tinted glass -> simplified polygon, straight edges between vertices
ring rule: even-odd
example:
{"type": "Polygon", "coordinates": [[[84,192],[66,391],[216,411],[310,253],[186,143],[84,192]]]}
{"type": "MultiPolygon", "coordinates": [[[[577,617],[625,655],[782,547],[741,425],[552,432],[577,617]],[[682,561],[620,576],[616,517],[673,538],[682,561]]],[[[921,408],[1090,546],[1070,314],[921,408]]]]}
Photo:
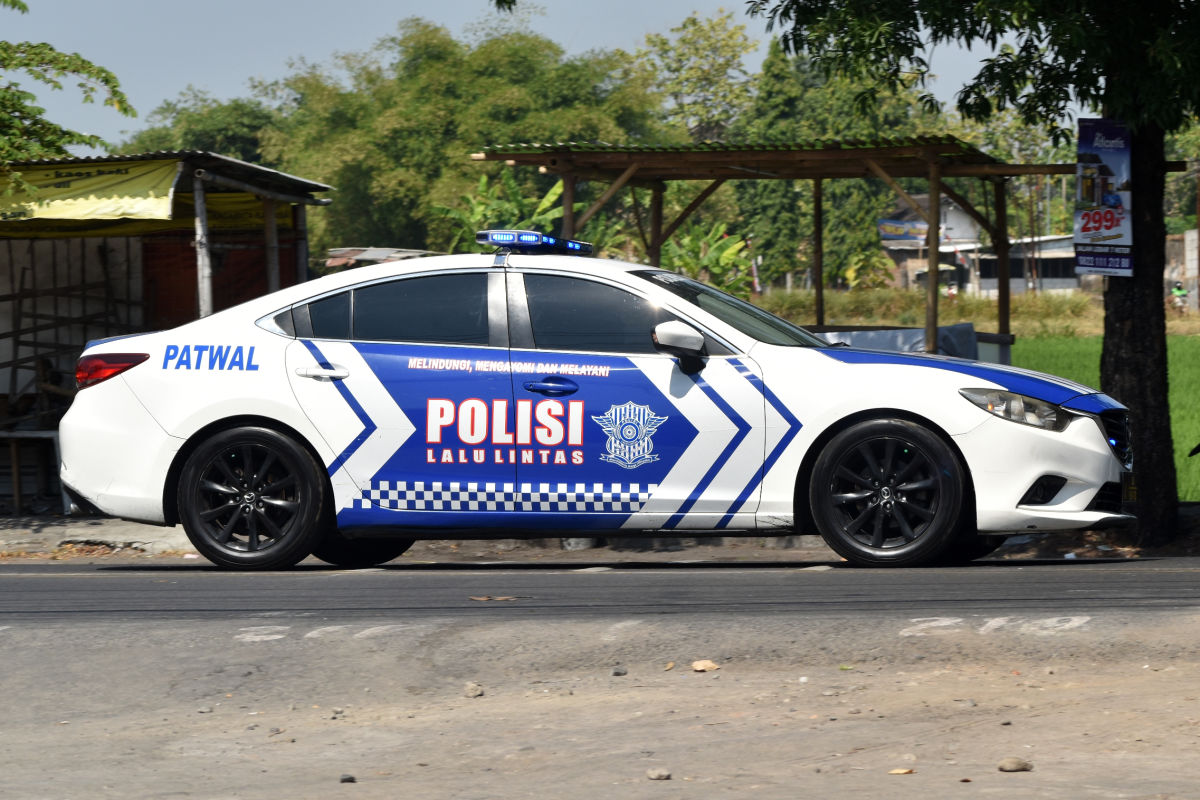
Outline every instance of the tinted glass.
{"type": "Polygon", "coordinates": [[[674,273],[653,271],[635,273],[660,285],[677,296],[709,313],[745,334],[765,343],[787,346],[828,347],[828,342],[803,329],[749,303],[706,285],[674,273]]]}
{"type": "Polygon", "coordinates": [[[343,292],[308,304],[308,310],[312,328],[311,335],[316,338],[337,339],[350,339],[350,292],[343,292]]]}
{"type": "Polygon", "coordinates": [[[651,335],[656,324],[676,318],[643,298],[614,287],[591,281],[561,276],[526,274],[525,284],[534,343],[540,349],[635,353],[656,353],[651,335]]]}
{"type": "Polygon", "coordinates": [[[354,293],[354,338],[359,340],[424,342],[487,345],[489,341],[488,330],[487,276],[484,272],[412,278],[376,284],[356,289],[354,293]]]}

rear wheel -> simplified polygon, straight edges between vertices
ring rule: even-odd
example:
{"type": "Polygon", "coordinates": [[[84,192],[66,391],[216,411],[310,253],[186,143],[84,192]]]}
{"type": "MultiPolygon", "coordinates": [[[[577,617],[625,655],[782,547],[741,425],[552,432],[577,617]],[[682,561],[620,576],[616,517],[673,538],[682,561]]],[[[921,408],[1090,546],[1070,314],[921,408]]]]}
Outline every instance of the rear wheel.
{"type": "Polygon", "coordinates": [[[244,427],[221,431],[202,443],[188,458],[182,470],[177,496],[180,519],[190,540],[200,553],[219,566],[243,569],[274,569],[290,567],[309,555],[319,537],[325,499],[323,472],[309,452],[289,437],[269,428],[244,427]]]}
{"type": "Polygon", "coordinates": [[[316,546],[312,553],[315,557],[332,565],[347,568],[356,568],[374,566],[391,561],[405,552],[413,545],[413,539],[349,539],[335,529],[328,532],[316,546]]]}
{"type": "Polygon", "coordinates": [[[882,419],[860,422],[836,435],[826,446],[815,463],[808,495],[817,529],[830,547],[853,564],[864,566],[911,566],[934,562],[947,548],[958,530],[965,483],[964,471],[956,455],[940,437],[921,425],[906,420],[882,419]]]}

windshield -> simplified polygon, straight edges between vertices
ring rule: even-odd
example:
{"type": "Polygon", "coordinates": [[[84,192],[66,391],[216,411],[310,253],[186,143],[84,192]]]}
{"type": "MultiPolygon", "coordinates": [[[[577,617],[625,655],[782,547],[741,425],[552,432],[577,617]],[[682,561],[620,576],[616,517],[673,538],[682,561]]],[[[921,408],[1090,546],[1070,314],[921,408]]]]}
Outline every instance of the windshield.
{"type": "Polygon", "coordinates": [[[658,285],[756,340],[770,344],[783,346],[828,347],[829,343],[804,329],[746,302],[707,285],[671,272],[646,270],[634,273],[658,285]]]}

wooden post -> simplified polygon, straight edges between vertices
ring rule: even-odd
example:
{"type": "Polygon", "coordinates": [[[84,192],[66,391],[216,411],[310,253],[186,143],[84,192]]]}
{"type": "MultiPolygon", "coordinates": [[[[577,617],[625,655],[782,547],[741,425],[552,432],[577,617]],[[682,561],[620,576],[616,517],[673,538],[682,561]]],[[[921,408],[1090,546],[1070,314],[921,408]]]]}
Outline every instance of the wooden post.
{"type": "Polygon", "coordinates": [[[821,178],[813,180],[813,255],[810,269],[815,293],[815,307],[816,325],[821,326],[825,324],[825,314],[823,294],[824,285],[823,276],[823,186],[821,178]]]}
{"type": "Polygon", "coordinates": [[[274,200],[268,198],[263,200],[264,228],[266,249],[267,287],[269,293],[278,291],[280,287],[280,270],[278,229],[276,217],[276,204],[274,200]]]}
{"type": "Polygon", "coordinates": [[[939,258],[940,230],[940,207],[941,185],[940,165],[935,161],[929,161],[929,220],[927,236],[927,292],[925,334],[925,350],[929,353],[936,353],[938,349],[938,311],[940,264],[939,258]]]}
{"type": "Polygon", "coordinates": [[[651,198],[650,221],[650,250],[647,255],[651,266],[657,267],[661,266],[661,249],[663,242],[662,232],[663,228],[663,209],[664,187],[661,183],[653,187],[651,198]]]}
{"type": "Polygon", "coordinates": [[[198,316],[202,318],[213,314],[212,269],[210,248],[208,238],[208,226],[204,182],[200,176],[193,176],[193,193],[195,216],[195,238],[194,243],[196,252],[198,301],[198,316]]]}
{"type": "Polygon", "coordinates": [[[561,237],[565,239],[572,239],[575,235],[574,208],[576,184],[576,177],[572,174],[562,174],[563,188],[561,197],[563,211],[561,237]]]}
{"type": "Polygon", "coordinates": [[[998,334],[1010,334],[1010,245],[1007,229],[1006,180],[998,177],[993,183],[994,204],[996,211],[993,246],[997,259],[998,303],[998,334]]]}
{"type": "Polygon", "coordinates": [[[295,256],[296,284],[305,283],[308,279],[308,266],[309,250],[307,236],[307,220],[306,207],[302,204],[295,204],[293,208],[293,216],[295,236],[295,256]]]}

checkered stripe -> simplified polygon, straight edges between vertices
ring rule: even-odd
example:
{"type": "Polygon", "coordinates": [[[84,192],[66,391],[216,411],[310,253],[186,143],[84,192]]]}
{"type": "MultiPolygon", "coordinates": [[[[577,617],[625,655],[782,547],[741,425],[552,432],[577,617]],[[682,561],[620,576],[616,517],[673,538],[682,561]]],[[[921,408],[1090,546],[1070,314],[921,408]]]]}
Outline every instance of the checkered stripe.
{"type": "Polygon", "coordinates": [[[519,485],[508,483],[374,481],[355,502],[355,508],[366,509],[377,506],[393,510],[483,511],[623,512],[630,513],[639,511],[656,489],[657,485],[585,483],[523,483],[519,485]]]}

